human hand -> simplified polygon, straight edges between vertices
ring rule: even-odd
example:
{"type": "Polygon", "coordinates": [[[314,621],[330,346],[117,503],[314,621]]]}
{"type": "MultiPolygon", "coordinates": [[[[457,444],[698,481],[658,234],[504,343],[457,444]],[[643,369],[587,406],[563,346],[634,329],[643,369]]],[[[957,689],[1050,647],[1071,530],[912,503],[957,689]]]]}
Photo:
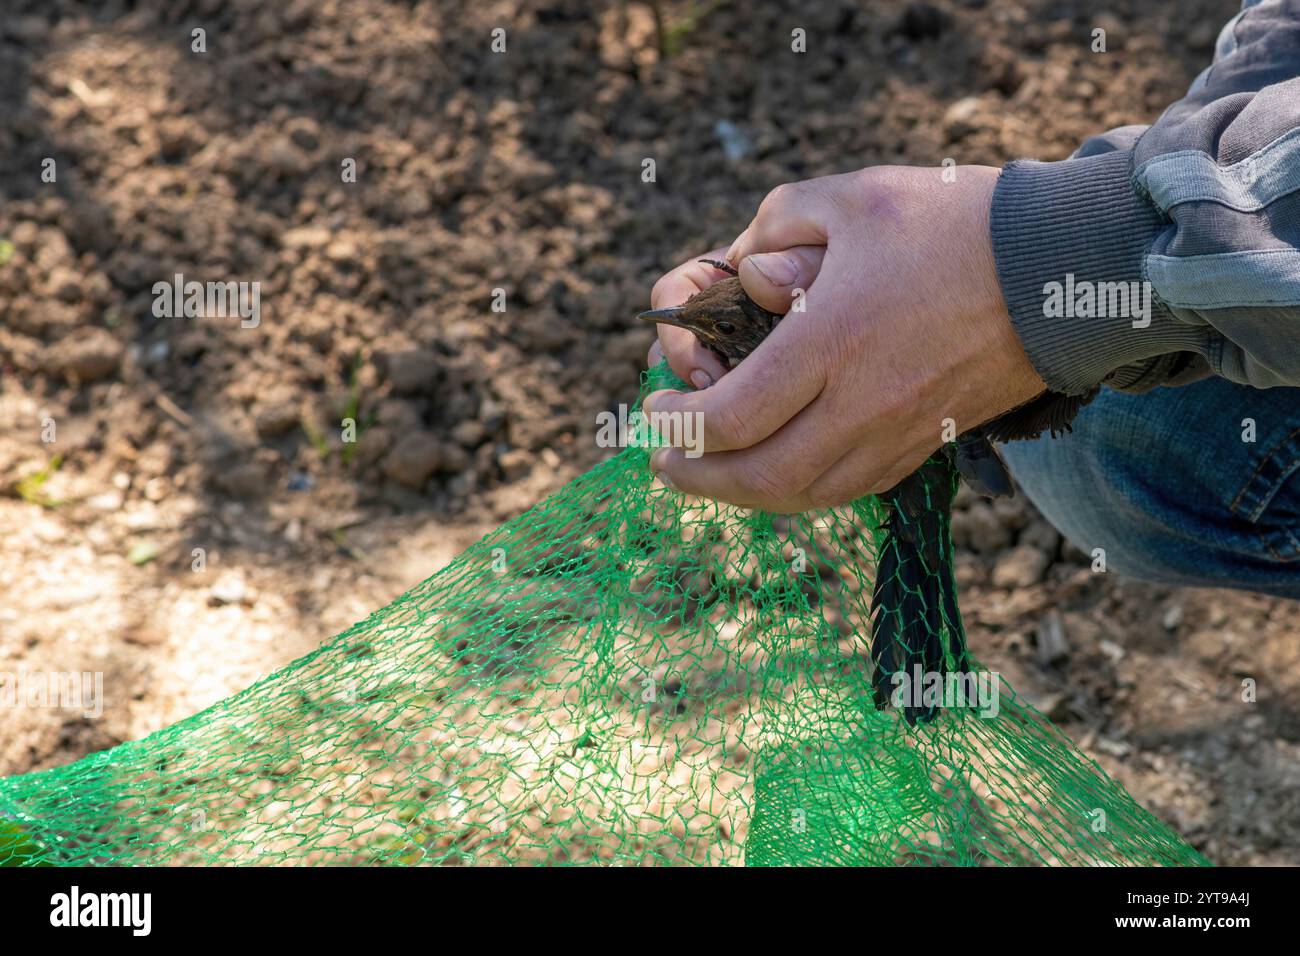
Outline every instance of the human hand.
{"type": "MultiPolygon", "coordinates": [[[[742,364],[726,375],[717,360],[682,330],[661,330],[660,347],[680,376],[703,370],[717,383],[696,393],[659,391],[645,399],[647,413],[702,414],[705,455],[687,459],[680,449],[662,448],[652,456],[652,467],[666,483],[684,492],[781,513],[830,506],[893,487],[944,442],[947,425],[960,434],[1035,396],[1045,388],[1024,352],[1003,303],[988,235],[988,216],[998,169],[957,166],[955,180],[946,182],[942,170],[883,166],[779,187],[766,197],[752,223],[727,252],[748,292],[768,309],[786,311],[792,287],[805,288],[803,311],[790,314],[742,364]],[[781,258],[787,258],[795,281],[785,287],[769,280],[781,258]],[[821,263],[808,246],[825,248],[821,263]],[[779,291],[785,300],[777,306],[770,297],[779,291]]],[[[686,265],[662,278],[652,297],[655,308],[675,304],[716,279],[710,267],[686,265]]]]}

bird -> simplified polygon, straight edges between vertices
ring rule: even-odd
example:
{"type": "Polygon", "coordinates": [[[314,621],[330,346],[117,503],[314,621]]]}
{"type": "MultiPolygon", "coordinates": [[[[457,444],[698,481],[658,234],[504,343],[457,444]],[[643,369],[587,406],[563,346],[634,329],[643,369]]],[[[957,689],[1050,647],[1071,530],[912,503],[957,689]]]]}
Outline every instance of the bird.
{"type": "MultiPolygon", "coordinates": [[[[960,434],[934,451],[912,474],[877,496],[883,512],[872,601],[871,657],[873,701],[879,711],[898,703],[908,725],[933,721],[942,706],[916,686],[917,676],[929,682],[932,676],[967,672],[970,666],[966,635],[959,608],[950,531],[952,504],[962,478],[976,493],[989,497],[1010,497],[1015,486],[994,442],[1037,438],[1047,430],[1054,436],[1070,431],[1073,418],[1100,390],[1098,386],[1078,396],[1049,390],[983,425],[960,434]]],[[[736,267],[725,260],[698,260],[728,275],[677,306],[647,310],[637,315],[640,320],[687,329],[729,369],[735,368],[760,345],[785,316],[762,308],[743,290],[736,267]]]]}

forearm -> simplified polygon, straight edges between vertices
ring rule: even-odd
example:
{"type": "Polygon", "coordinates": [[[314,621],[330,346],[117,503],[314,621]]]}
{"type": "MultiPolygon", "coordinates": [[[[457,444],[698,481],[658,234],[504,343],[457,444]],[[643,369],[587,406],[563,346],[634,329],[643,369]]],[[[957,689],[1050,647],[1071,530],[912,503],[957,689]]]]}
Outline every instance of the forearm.
{"type": "Polygon", "coordinates": [[[1215,374],[1260,387],[1300,383],[1300,78],[1300,0],[1267,0],[1247,8],[1222,34],[1215,64],[1150,129],[1126,128],[1089,141],[1072,159],[1056,163],[1017,162],[1006,167],[995,194],[989,228],[1004,298],[1027,354],[1051,389],[1078,393],[1103,380],[1128,388],[1146,388],[1169,378],[1189,352],[1201,356],[1215,374]]]}

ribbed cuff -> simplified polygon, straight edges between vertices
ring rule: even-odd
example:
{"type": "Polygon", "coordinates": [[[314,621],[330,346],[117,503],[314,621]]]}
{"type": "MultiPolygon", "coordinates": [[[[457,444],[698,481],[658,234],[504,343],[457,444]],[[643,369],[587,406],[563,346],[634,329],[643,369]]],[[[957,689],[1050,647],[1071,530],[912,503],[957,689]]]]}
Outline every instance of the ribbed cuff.
{"type": "Polygon", "coordinates": [[[1178,321],[1158,302],[1150,285],[1144,285],[1144,259],[1157,234],[1169,227],[1152,204],[1132,187],[1129,175],[1130,150],[1049,163],[1018,161],[1006,165],[995,189],[990,220],[992,245],[1001,287],[1011,318],[1031,362],[1050,389],[1069,394],[1085,392],[1117,369],[1141,360],[1178,351],[1204,351],[1207,331],[1178,321]],[[1149,303],[1149,325],[1142,325],[1141,303],[1149,303]],[[1117,288],[1100,283],[1126,283],[1127,303],[1117,288]]]}

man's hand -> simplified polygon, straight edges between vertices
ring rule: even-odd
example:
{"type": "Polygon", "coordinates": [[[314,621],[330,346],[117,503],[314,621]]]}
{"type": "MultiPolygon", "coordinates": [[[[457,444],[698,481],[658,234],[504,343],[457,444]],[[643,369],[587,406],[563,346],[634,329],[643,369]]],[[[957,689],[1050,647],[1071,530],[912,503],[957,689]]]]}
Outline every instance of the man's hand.
{"type": "MultiPolygon", "coordinates": [[[[788,311],[796,289],[803,289],[803,312],[793,311],[739,367],[729,373],[684,330],[661,327],[659,346],[676,372],[703,390],[693,393],[657,391],[644,402],[647,412],[703,413],[705,455],[688,460],[680,449],[660,448],[651,465],[666,483],[684,492],[782,513],[838,504],[893,487],[954,433],[966,431],[1037,395],[1045,387],[1023,351],[1002,300],[988,236],[988,216],[998,169],[956,166],[954,181],[945,183],[941,169],[881,167],[778,187],[762,203],[754,220],[727,252],[750,296],[771,311],[788,311]]],[[[690,263],[661,278],[651,297],[654,308],[677,304],[716,279],[709,267],[690,263]]]]}

